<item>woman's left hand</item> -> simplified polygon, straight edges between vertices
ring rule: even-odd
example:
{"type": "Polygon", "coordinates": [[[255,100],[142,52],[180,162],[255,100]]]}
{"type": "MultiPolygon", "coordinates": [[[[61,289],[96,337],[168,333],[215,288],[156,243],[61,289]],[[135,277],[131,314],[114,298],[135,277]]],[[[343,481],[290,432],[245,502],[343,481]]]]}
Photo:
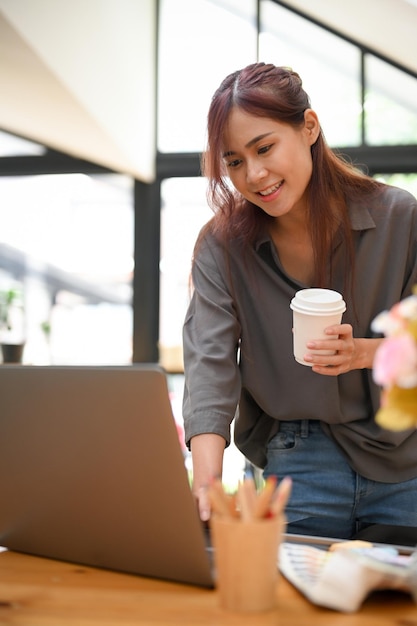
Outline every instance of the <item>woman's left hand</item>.
{"type": "Polygon", "coordinates": [[[307,344],[307,352],[303,359],[312,364],[312,370],[317,373],[328,376],[335,376],[355,369],[372,368],[373,361],[376,349],[381,341],[381,339],[374,339],[354,338],[351,324],[341,324],[327,327],[325,332],[330,338],[312,341],[307,344]],[[320,355],[320,353],[313,353],[308,350],[331,350],[336,352],[330,355],[320,355]]]}

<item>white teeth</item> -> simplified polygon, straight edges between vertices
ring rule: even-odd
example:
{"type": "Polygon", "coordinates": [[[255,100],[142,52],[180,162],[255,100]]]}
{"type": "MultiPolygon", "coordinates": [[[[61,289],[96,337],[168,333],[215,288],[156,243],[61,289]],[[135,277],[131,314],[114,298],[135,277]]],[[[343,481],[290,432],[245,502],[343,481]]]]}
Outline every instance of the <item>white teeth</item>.
{"type": "Polygon", "coordinates": [[[275,191],[282,185],[283,181],[280,182],[280,183],[269,188],[258,193],[262,196],[266,196],[274,192],[275,191]]]}

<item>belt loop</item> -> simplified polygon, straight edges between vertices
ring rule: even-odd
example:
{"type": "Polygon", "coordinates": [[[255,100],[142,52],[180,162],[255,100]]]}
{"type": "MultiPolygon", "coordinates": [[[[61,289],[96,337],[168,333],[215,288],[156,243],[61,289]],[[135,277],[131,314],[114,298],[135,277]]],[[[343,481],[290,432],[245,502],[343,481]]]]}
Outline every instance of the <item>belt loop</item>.
{"type": "Polygon", "coordinates": [[[300,433],[301,438],[306,438],[308,437],[309,429],[309,420],[301,420],[301,424],[300,433]]]}

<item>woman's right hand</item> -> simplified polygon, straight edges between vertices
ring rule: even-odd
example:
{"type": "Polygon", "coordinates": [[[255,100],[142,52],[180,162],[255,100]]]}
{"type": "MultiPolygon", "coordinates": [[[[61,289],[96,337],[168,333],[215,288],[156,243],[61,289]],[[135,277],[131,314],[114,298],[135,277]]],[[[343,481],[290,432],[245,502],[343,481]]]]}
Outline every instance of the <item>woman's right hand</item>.
{"type": "Polygon", "coordinates": [[[207,522],[210,518],[211,512],[211,508],[209,499],[208,494],[208,490],[206,486],[202,486],[193,491],[193,492],[197,502],[200,519],[204,522],[207,522]]]}
{"type": "Polygon", "coordinates": [[[208,488],[214,478],[221,478],[222,473],[223,457],[225,446],[225,439],[219,435],[210,433],[205,433],[191,438],[191,447],[193,470],[192,490],[197,502],[200,517],[202,521],[206,522],[210,519],[211,510],[208,493],[208,488]]]}

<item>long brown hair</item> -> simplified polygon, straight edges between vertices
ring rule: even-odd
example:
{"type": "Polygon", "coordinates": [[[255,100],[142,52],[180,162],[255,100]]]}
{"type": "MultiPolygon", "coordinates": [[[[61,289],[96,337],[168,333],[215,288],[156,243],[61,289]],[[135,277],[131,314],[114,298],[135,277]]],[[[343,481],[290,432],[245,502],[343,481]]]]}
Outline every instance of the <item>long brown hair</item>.
{"type": "MultiPolygon", "coordinates": [[[[300,76],[289,68],[262,63],[255,63],[226,77],[214,94],[209,108],[207,130],[207,147],[202,158],[202,172],[208,179],[208,202],[214,212],[214,217],[207,226],[226,242],[237,237],[245,244],[250,245],[268,221],[274,219],[232,189],[228,181],[222,157],[224,132],[232,108],[237,107],[250,114],[269,118],[300,128],[304,122],[304,111],[310,107],[310,100],[303,88],[300,76]]],[[[308,218],[315,260],[315,286],[326,286],[329,280],[328,262],[333,236],[340,229],[347,244],[348,253],[347,264],[353,269],[354,260],[351,229],[348,215],[347,200],[376,191],[382,185],[361,172],[332,151],[327,144],[321,129],[318,138],[311,148],[313,167],[312,175],[307,189],[309,201],[309,214],[308,218]]]]}

